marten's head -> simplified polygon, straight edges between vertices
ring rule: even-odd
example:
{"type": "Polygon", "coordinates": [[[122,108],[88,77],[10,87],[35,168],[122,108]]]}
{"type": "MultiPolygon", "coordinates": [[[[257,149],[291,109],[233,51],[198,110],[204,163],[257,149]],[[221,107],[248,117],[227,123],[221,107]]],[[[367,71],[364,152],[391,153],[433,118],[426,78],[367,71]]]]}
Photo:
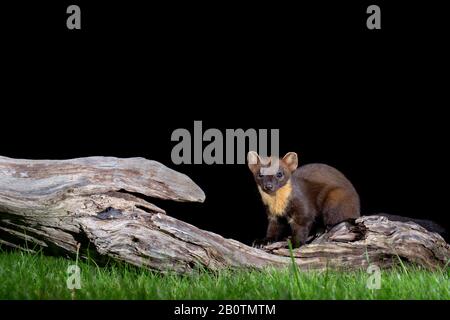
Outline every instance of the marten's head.
{"type": "Polygon", "coordinates": [[[247,156],[247,159],[249,168],[253,174],[256,182],[262,191],[269,194],[273,194],[288,183],[293,172],[297,169],[298,163],[298,158],[296,152],[288,152],[283,158],[279,159],[272,157],[261,157],[254,151],[250,151],[247,156]]]}

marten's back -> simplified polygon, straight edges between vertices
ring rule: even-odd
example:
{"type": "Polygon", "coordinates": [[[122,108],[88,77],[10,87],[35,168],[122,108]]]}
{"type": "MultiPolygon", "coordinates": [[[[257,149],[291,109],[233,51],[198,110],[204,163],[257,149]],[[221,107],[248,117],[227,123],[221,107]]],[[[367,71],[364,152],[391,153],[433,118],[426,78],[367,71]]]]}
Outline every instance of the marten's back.
{"type": "Polygon", "coordinates": [[[341,218],[335,218],[345,220],[345,218],[359,216],[360,206],[359,196],[356,190],[350,181],[338,170],[328,165],[322,164],[308,164],[298,168],[293,174],[296,184],[301,191],[302,197],[301,201],[307,201],[316,207],[319,211],[323,211],[324,206],[332,204],[348,208],[340,214],[341,218]]]}
{"type": "Polygon", "coordinates": [[[314,164],[310,164],[304,165],[300,167],[293,173],[293,177],[297,179],[302,179],[306,181],[321,185],[326,185],[332,187],[340,187],[349,188],[354,190],[354,188],[350,181],[338,170],[330,166],[325,164],[316,163],[314,164]]]}

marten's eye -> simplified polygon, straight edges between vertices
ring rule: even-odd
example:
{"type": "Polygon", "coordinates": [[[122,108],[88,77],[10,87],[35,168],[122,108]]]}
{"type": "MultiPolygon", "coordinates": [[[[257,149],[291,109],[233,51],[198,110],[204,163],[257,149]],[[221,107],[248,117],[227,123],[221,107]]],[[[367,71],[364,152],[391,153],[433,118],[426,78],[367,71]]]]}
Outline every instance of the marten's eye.
{"type": "Polygon", "coordinates": [[[262,178],[263,176],[262,172],[259,172],[258,175],[259,178],[262,178]]]}
{"type": "Polygon", "coordinates": [[[276,175],[277,178],[282,178],[283,177],[283,173],[280,171],[278,171],[276,175]]]}

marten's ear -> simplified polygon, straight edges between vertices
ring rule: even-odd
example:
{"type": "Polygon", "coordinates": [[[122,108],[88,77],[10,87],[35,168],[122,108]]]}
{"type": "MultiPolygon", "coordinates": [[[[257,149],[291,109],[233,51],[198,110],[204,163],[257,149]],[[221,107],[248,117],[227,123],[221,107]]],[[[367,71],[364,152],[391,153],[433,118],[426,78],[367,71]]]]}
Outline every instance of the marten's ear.
{"type": "Polygon", "coordinates": [[[257,152],[253,151],[249,151],[247,155],[248,166],[251,171],[255,174],[259,169],[261,164],[261,160],[257,152]]]}
{"type": "Polygon", "coordinates": [[[292,172],[297,169],[298,165],[298,157],[296,153],[294,152],[288,152],[282,159],[282,160],[290,171],[292,172]]]}

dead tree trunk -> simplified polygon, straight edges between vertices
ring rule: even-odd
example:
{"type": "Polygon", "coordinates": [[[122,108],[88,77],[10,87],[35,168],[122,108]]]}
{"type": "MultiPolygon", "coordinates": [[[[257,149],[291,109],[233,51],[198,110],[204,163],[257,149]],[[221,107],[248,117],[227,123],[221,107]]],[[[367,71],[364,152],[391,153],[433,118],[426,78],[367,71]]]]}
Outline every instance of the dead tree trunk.
{"type": "MultiPolygon", "coordinates": [[[[172,170],[157,162],[139,158],[122,159],[107,157],[95,157],[67,160],[20,160],[0,157],[0,245],[32,251],[40,249],[59,255],[73,255],[76,251],[77,244],[81,242],[81,257],[91,256],[99,260],[111,258],[138,266],[164,271],[188,272],[198,264],[210,270],[215,270],[225,267],[250,267],[259,268],[267,266],[282,267],[287,266],[292,262],[288,250],[283,242],[270,245],[261,250],[198,228],[169,216],[161,209],[139,197],[140,195],[177,201],[204,201],[205,194],[189,177],[172,170]]],[[[442,266],[449,262],[450,247],[439,235],[432,233],[413,223],[395,222],[379,216],[359,218],[354,224],[342,223],[309,244],[293,251],[295,260],[301,269],[343,268],[347,269],[365,267],[371,262],[383,267],[397,263],[402,259],[430,268],[442,266]]]]}

